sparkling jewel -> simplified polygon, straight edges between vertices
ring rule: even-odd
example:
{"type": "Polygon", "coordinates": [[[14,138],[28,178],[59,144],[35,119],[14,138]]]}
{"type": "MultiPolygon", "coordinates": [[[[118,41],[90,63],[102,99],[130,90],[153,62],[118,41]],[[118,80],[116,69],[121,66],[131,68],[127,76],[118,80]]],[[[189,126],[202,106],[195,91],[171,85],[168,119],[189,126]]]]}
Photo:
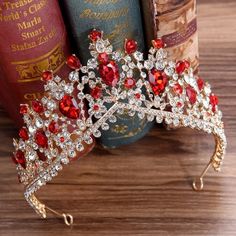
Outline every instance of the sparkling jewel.
{"type": "Polygon", "coordinates": [[[181,74],[190,67],[190,63],[186,60],[182,60],[184,61],[178,61],[176,65],[176,70],[177,74],[181,75],[179,74],[181,74]]]}
{"type": "Polygon", "coordinates": [[[164,48],[165,45],[162,39],[158,38],[154,40],[152,40],[152,43],[153,47],[157,49],[164,48]]]}
{"type": "Polygon", "coordinates": [[[67,59],[67,64],[70,68],[74,70],[79,69],[80,69],[81,65],[80,60],[75,56],[77,55],[70,55],[67,59]]]}
{"type": "Polygon", "coordinates": [[[19,137],[25,141],[29,139],[29,137],[28,132],[26,128],[21,128],[19,131],[19,137]]]}
{"type": "Polygon", "coordinates": [[[210,103],[212,107],[212,111],[215,112],[216,111],[216,107],[218,104],[218,97],[216,95],[212,94],[211,94],[209,98],[210,98],[210,103]]]}
{"type": "Polygon", "coordinates": [[[200,91],[202,90],[204,86],[204,82],[203,79],[199,78],[197,80],[197,84],[200,91]]]}
{"type": "Polygon", "coordinates": [[[59,130],[59,126],[55,121],[51,121],[48,127],[49,131],[54,134],[57,134],[59,130]]]}
{"type": "Polygon", "coordinates": [[[117,65],[116,62],[111,60],[106,64],[100,64],[99,68],[99,72],[102,79],[105,84],[109,86],[116,86],[117,83],[119,79],[119,70],[117,65]]]}
{"type": "Polygon", "coordinates": [[[136,93],[135,96],[136,99],[140,99],[141,98],[141,94],[140,93],[136,93]]]}
{"type": "Polygon", "coordinates": [[[25,104],[21,104],[20,107],[20,114],[26,114],[28,111],[28,106],[25,104]]]}
{"type": "Polygon", "coordinates": [[[137,43],[136,41],[132,39],[129,39],[125,41],[125,50],[127,54],[131,54],[135,52],[137,49],[137,43]]]}
{"type": "Polygon", "coordinates": [[[95,111],[98,111],[100,107],[98,106],[100,105],[95,104],[93,107],[94,112],[95,111]]]}
{"type": "Polygon", "coordinates": [[[35,135],[35,140],[38,145],[39,146],[43,148],[46,148],[48,145],[48,139],[43,131],[37,131],[35,135]]]}
{"type": "Polygon", "coordinates": [[[136,83],[134,79],[132,78],[127,77],[124,81],[124,85],[126,89],[132,89],[135,85],[136,83]]]}
{"type": "Polygon", "coordinates": [[[91,89],[90,93],[93,98],[95,99],[99,99],[102,95],[102,91],[101,87],[97,86],[96,86],[92,89],[91,89]]]}
{"type": "Polygon", "coordinates": [[[66,95],[65,94],[61,100],[60,99],[59,105],[59,109],[61,113],[67,117],[72,119],[76,119],[79,118],[80,113],[80,109],[79,109],[77,104],[75,100],[72,96],[66,95]]]}
{"type": "Polygon", "coordinates": [[[42,74],[42,80],[46,82],[52,80],[53,79],[53,75],[52,71],[44,71],[42,74]]]}
{"type": "Polygon", "coordinates": [[[164,92],[166,86],[168,81],[168,79],[165,73],[154,68],[149,72],[149,81],[151,85],[153,91],[155,95],[159,95],[163,92],[164,92]]]}
{"type": "Polygon", "coordinates": [[[183,90],[182,86],[178,83],[176,83],[173,88],[173,89],[175,93],[180,95],[181,93],[182,95],[183,90]]]}
{"type": "Polygon", "coordinates": [[[106,64],[107,63],[109,58],[108,59],[108,54],[104,52],[103,53],[99,53],[97,58],[99,62],[99,63],[104,64],[106,64]]]}
{"type": "Polygon", "coordinates": [[[36,100],[34,101],[32,101],[32,106],[33,110],[37,113],[42,113],[44,110],[42,103],[36,100]]]}
{"type": "Polygon", "coordinates": [[[186,93],[188,97],[190,102],[192,105],[195,104],[197,98],[197,94],[195,90],[189,85],[186,87],[186,93]]]}
{"type": "Polygon", "coordinates": [[[95,30],[92,30],[89,34],[89,36],[88,36],[91,41],[96,42],[99,38],[100,40],[102,36],[102,32],[94,29],[95,30]]]}
{"type": "Polygon", "coordinates": [[[19,164],[25,169],[26,169],[26,161],[24,153],[20,150],[18,150],[15,154],[15,156],[13,158],[14,163],[19,164]]]}

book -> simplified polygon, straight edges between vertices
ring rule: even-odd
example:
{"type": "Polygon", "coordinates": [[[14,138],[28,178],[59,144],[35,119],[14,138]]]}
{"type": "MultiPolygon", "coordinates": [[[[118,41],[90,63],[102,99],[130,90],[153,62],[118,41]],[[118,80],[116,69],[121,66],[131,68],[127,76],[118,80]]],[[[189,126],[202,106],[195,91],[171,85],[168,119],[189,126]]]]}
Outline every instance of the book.
{"type": "Polygon", "coordinates": [[[141,0],[144,19],[146,40],[149,47],[151,44],[151,40],[154,38],[162,38],[167,48],[169,55],[169,59],[174,60],[179,60],[186,59],[190,60],[196,73],[198,71],[199,63],[199,55],[198,42],[197,25],[196,0],[141,0]]]}
{"type": "MultiPolygon", "coordinates": [[[[1,75],[0,82],[1,102],[15,122],[19,128],[23,123],[22,115],[19,112],[20,104],[28,103],[30,104],[32,100],[39,99],[44,95],[44,84],[41,80],[41,75],[44,70],[50,70],[62,77],[66,76],[71,71],[65,62],[67,57],[71,54],[67,34],[58,1],[54,0],[47,1],[43,0],[26,0],[22,1],[0,1],[0,8],[0,69],[1,75]]],[[[82,154],[86,154],[92,147],[93,146],[86,147],[82,154]]]]}
{"type": "Polygon", "coordinates": [[[32,0],[30,1],[19,1],[15,2],[5,1],[1,1],[0,6],[0,55],[1,57],[0,66],[2,73],[2,78],[0,81],[0,85],[8,90],[7,99],[3,102],[7,105],[9,114],[13,117],[17,125],[20,125],[22,119],[18,112],[19,103],[29,103],[33,100],[42,97],[43,93],[43,84],[40,80],[42,71],[47,70],[52,70],[56,73],[62,75],[69,71],[65,63],[65,59],[70,53],[67,40],[65,28],[57,0],[48,1],[42,0],[32,0]],[[11,103],[7,102],[11,97],[11,103]]]}
{"type": "MultiPolygon", "coordinates": [[[[115,50],[123,50],[125,38],[130,38],[134,39],[138,42],[139,50],[144,51],[144,44],[142,24],[141,18],[140,5],[138,0],[129,0],[125,1],[115,0],[65,0],[61,2],[61,7],[65,17],[65,20],[69,28],[68,32],[72,32],[72,41],[74,41],[76,53],[81,59],[83,63],[87,63],[87,60],[91,57],[88,49],[89,45],[88,33],[95,28],[103,31],[106,38],[108,38],[112,44],[115,50]]],[[[110,125],[110,129],[106,131],[101,130],[102,134],[101,138],[99,140],[103,147],[109,148],[113,148],[134,142],[144,136],[149,130],[152,127],[153,123],[147,122],[146,118],[141,120],[137,115],[131,118],[127,113],[122,115],[119,115],[116,123],[110,125]]]]}

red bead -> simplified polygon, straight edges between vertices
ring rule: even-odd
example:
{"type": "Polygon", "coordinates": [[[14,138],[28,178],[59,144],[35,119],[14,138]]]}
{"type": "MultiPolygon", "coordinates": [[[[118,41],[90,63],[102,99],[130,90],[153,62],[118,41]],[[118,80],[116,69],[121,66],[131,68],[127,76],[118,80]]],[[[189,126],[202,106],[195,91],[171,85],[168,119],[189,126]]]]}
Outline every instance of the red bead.
{"type": "Polygon", "coordinates": [[[14,162],[15,163],[20,164],[25,170],[26,168],[26,161],[24,153],[20,150],[19,150],[15,153],[14,162]]]}
{"type": "Polygon", "coordinates": [[[127,77],[124,81],[124,86],[126,89],[130,89],[134,87],[136,85],[136,81],[132,78],[127,77]]]}
{"type": "Polygon", "coordinates": [[[89,34],[89,36],[88,36],[91,41],[96,42],[99,38],[100,40],[102,36],[102,32],[94,29],[95,30],[92,30],[89,34]]]}
{"type": "Polygon", "coordinates": [[[32,106],[33,110],[37,113],[42,113],[44,110],[42,103],[36,100],[34,101],[32,101],[32,106]]]}
{"type": "Polygon", "coordinates": [[[44,155],[45,154],[38,151],[37,153],[39,160],[43,161],[43,162],[47,160],[47,157],[44,155]]]}
{"type": "Polygon", "coordinates": [[[197,94],[195,90],[189,85],[186,87],[186,93],[188,97],[190,102],[192,105],[195,104],[197,98],[197,94]]]}
{"type": "Polygon", "coordinates": [[[67,60],[67,64],[71,69],[75,70],[80,68],[81,66],[80,60],[75,56],[77,55],[72,55],[68,57],[67,60]]]}
{"type": "Polygon", "coordinates": [[[38,145],[39,146],[43,148],[49,147],[48,146],[48,139],[43,131],[37,131],[35,135],[35,140],[38,145]]]}
{"type": "Polygon", "coordinates": [[[104,53],[99,53],[98,58],[97,58],[99,62],[99,63],[104,64],[106,64],[107,63],[109,58],[107,53],[103,52],[104,53]]]}
{"type": "Polygon", "coordinates": [[[52,80],[53,79],[53,75],[52,71],[44,71],[42,74],[42,80],[46,82],[52,80]]]}
{"type": "Polygon", "coordinates": [[[111,86],[116,86],[117,83],[119,79],[119,70],[117,65],[115,61],[110,61],[106,64],[100,64],[99,68],[99,72],[102,79],[106,85],[111,86]]]}
{"type": "Polygon", "coordinates": [[[127,54],[131,54],[135,52],[137,49],[137,43],[136,41],[132,39],[129,39],[125,41],[125,50],[127,54]]]}
{"type": "Polygon", "coordinates": [[[181,74],[190,67],[190,63],[186,60],[182,60],[184,61],[178,61],[176,65],[176,70],[177,74],[181,75],[179,74],[181,74]]]}
{"type": "Polygon", "coordinates": [[[98,111],[100,107],[98,106],[100,105],[95,104],[93,107],[94,112],[95,111],[98,111]]]}
{"type": "Polygon", "coordinates": [[[59,130],[59,126],[58,125],[55,121],[51,121],[48,128],[51,133],[56,134],[57,134],[59,130]]]}
{"type": "Polygon", "coordinates": [[[159,95],[163,92],[164,92],[166,86],[168,81],[167,75],[165,73],[154,68],[149,72],[149,81],[151,85],[153,91],[155,95],[159,95]]]}
{"type": "Polygon", "coordinates": [[[183,90],[182,86],[178,83],[176,83],[173,88],[173,89],[175,93],[180,95],[181,93],[182,95],[183,90]]]}
{"type": "Polygon", "coordinates": [[[176,102],[178,103],[176,104],[178,108],[180,108],[184,105],[180,102],[176,102]]]}
{"type": "Polygon", "coordinates": [[[136,99],[140,99],[141,98],[141,94],[140,93],[136,93],[135,96],[136,99]]]}
{"type": "Polygon", "coordinates": [[[216,106],[218,105],[219,101],[217,96],[213,94],[211,94],[209,98],[210,98],[210,103],[212,107],[212,111],[215,112],[216,110],[216,106]]]}
{"type": "Polygon", "coordinates": [[[26,128],[21,128],[19,131],[19,137],[25,141],[29,139],[29,137],[28,132],[26,128]]]}
{"type": "Polygon", "coordinates": [[[157,49],[164,48],[165,45],[162,39],[158,38],[154,40],[152,40],[152,43],[153,47],[157,49]]]}
{"type": "Polygon", "coordinates": [[[21,104],[20,107],[20,114],[22,114],[22,115],[27,113],[28,111],[28,106],[25,104],[21,104]]]}
{"type": "Polygon", "coordinates": [[[204,81],[200,78],[198,78],[197,83],[198,87],[200,91],[203,89],[204,85],[204,81]]]}
{"type": "Polygon", "coordinates": [[[60,137],[60,142],[64,142],[65,141],[64,137],[60,137]]]}
{"type": "Polygon", "coordinates": [[[67,117],[72,119],[76,119],[79,118],[80,113],[80,109],[79,109],[75,99],[71,96],[67,95],[64,95],[62,99],[60,100],[59,105],[59,109],[61,113],[67,117]]]}
{"type": "Polygon", "coordinates": [[[102,95],[102,90],[99,86],[95,86],[93,89],[92,88],[90,93],[91,95],[94,99],[99,99],[102,95]]]}

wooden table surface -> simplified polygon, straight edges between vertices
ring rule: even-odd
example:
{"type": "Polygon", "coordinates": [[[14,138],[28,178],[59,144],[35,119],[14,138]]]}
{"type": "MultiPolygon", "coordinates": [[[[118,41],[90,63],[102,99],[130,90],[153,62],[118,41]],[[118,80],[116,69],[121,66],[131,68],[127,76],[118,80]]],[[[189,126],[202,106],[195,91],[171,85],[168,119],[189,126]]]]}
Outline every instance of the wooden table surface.
{"type": "Polygon", "coordinates": [[[207,135],[187,129],[169,131],[156,127],[145,138],[134,144],[129,146],[107,151],[97,148],[87,157],[67,168],[51,183],[40,194],[41,198],[52,207],[58,210],[62,209],[74,215],[75,224],[72,228],[66,227],[60,219],[56,219],[50,215],[49,219],[45,220],[39,218],[24,200],[22,186],[18,184],[15,167],[10,158],[13,149],[11,140],[17,133],[12,124],[3,111],[0,112],[0,226],[0,236],[19,235],[25,236],[52,235],[101,235],[106,236],[120,235],[124,236],[131,235],[217,235],[221,236],[236,235],[236,118],[236,4],[235,0],[203,0],[199,2],[198,17],[201,60],[201,75],[211,83],[215,92],[219,95],[221,108],[223,112],[227,136],[229,144],[224,165],[221,173],[216,173],[211,169],[205,181],[205,190],[201,192],[194,192],[191,188],[191,181],[193,177],[199,174],[204,166],[208,161],[214,147],[213,140],[207,135]]]}

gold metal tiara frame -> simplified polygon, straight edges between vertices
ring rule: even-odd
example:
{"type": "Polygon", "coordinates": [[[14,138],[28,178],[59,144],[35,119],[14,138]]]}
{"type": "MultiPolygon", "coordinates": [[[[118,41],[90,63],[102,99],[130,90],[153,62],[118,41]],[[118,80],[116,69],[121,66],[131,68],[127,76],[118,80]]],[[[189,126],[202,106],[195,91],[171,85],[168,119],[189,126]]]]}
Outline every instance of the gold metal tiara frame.
{"type": "Polygon", "coordinates": [[[41,217],[46,218],[49,211],[64,219],[65,225],[73,225],[73,218],[70,214],[60,213],[46,206],[36,198],[35,193],[44,185],[57,175],[60,170],[73,159],[86,153],[86,150],[94,145],[94,137],[98,138],[102,135],[101,130],[109,130],[109,123],[115,123],[118,115],[125,112],[131,117],[136,115],[141,119],[146,119],[151,122],[155,120],[158,124],[163,122],[172,127],[187,127],[205,132],[214,136],[216,145],[212,157],[200,176],[193,181],[193,189],[197,191],[202,190],[204,184],[203,179],[211,165],[215,171],[219,171],[225,154],[226,144],[222,114],[218,107],[218,97],[211,92],[210,85],[194,75],[189,62],[185,60],[177,62],[167,61],[167,52],[163,49],[164,45],[161,39],[152,40],[153,46],[149,51],[148,59],[144,61],[142,53],[137,50],[137,43],[131,39],[125,41],[125,53],[114,51],[108,40],[103,38],[103,33],[94,29],[89,36],[91,43],[89,47],[92,58],[88,60],[87,65],[83,66],[74,54],[67,59],[68,66],[73,69],[66,81],[55,75],[50,71],[45,71],[41,77],[45,82],[45,95],[41,100],[33,101],[32,106],[21,105],[20,111],[26,124],[19,132],[20,140],[14,140],[15,151],[13,159],[16,164],[20,182],[25,185],[25,197],[28,202],[41,217]],[[89,107],[88,112],[85,112],[85,100],[89,107]],[[90,88],[90,94],[86,93],[86,88],[90,88]]]}

